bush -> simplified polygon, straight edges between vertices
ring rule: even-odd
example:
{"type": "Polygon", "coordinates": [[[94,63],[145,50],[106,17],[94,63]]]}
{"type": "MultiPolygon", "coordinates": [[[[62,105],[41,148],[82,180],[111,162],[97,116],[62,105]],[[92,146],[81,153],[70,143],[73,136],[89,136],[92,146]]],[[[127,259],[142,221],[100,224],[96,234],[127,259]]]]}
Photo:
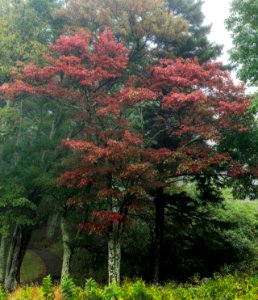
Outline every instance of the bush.
{"type": "Polygon", "coordinates": [[[68,276],[65,276],[61,281],[61,287],[63,296],[65,300],[77,300],[78,298],[78,291],[76,286],[72,279],[68,276]]]}
{"type": "Polygon", "coordinates": [[[0,300],[7,300],[7,294],[2,285],[0,285],[0,300]]]}

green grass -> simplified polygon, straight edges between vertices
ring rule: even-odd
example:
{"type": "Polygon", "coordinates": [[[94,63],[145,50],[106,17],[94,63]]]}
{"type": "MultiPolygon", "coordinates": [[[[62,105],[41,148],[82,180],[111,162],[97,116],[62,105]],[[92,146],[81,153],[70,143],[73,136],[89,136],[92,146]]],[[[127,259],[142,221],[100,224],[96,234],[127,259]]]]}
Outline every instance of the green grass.
{"type": "Polygon", "coordinates": [[[30,282],[45,274],[46,270],[45,264],[42,260],[37,254],[30,250],[28,250],[25,255],[21,268],[21,283],[25,283],[30,282]]]}

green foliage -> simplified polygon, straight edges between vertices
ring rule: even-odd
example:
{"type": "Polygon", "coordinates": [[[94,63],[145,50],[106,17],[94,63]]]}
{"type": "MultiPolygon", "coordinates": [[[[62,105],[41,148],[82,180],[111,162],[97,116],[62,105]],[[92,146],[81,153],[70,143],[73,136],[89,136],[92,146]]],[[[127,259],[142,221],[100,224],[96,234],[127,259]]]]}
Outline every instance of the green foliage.
{"type": "Polygon", "coordinates": [[[254,269],[258,267],[258,201],[237,201],[235,200],[231,201],[226,201],[224,209],[221,208],[216,210],[216,217],[222,221],[230,222],[235,225],[223,231],[224,239],[225,243],[230,244],[234,252],[232,252],[232,257],[234,254],[237,261],[238,268],[254,268],[254,269]]]}
{"type": "MultiPolygon", "coordinates": [[[[192,284],[188,283],[177,285],[173,283],[168,283],[164,286],[160,286],[158,287],[153,285],[147,286],[143,281],[139,280],[135,282],[126,282],[122,285],[120,287],[114,284],[105,287],[101,289],[96,287],[95,283],[93,284],[92,280],[88,280],[88,283],[91,288],[91,292],[95,291],[95,294],[83,291],[79,288],[73,287],[74,290],[72,294],[68,293],[70,298],[67,298],[66,292],[62,294],[63,299],[86,300],[221,300],[238,300],[255,300],[258,296],[258,276],[254,274],[253,275],[237,274],[222,276],[215,273],[213,278],[207,278],[202,280],[198,280],[192,284]]],[[[36,287],[26,287],[15,292],[11,295],[10,299],[21,300],[36,300],[43,299],[36,287]]],[[[0,298],[0,300],[4,300],[8,298],[0,298]]],[[[61,299],[59,295],[57,299],[61,299]]]]}
{"type": "Polygon", "coordinates": [[[0,300],[7,300],[8,298],[8,297],[7,293],[1,284],[0,287],[0,300]]]}
{"type": "Polygon", "coordinates": [[[23,187],[15,182],[15,181],[7,183],[9,182],[2,181],[0,187],[0,233],[6,235],[10,226],[13,224],[22,225],[31,225],[35,224],[35,212],[36,206],[30,201],[25,197],[25,191],[23,187]]]}
{"type": "Polygon", "coordinates": [[[45,277],[44,276],[42,283],[42,289],[45,299],[46,300],[52,300],[54,299],[53,292],[53,286],[52,279],[50,275],[49,275],[45,277]]]}
{"type": "Polygon", "coordinates": [[[62,294],[63,294],[65,300],[76,300],[78,299],[77,294],[77,288],[73,280],[69,276],[65,276],[61,281],[62,294]]]}
{"type": "Polygon", "coordinates": [[[151,294],[150,288],[148,288],[142,280],[138,280],[132,283],[126,283],[124,284],[122,289],[123,291],[123,299],[132,300],[136,299],[143,300],[149,300],[153,299],[152,295],[151,294]]]}
{"type": "Polygon", "coordinates": [[[20,125],[21,119],[20,111],[16,108],[15,107],[5,106],[7,107],[0,108],[0,141],[3,142],[6,138],[9,135],[15,133],[19,125],[20,125]]]}
{"type": "Polygon", "coordinates": [[[231,12],[227,22],[228,29],[232,32],[233,44],[233,48],[231,51],[231,59],[239,68],[238,76],[243,80],[248,81],[253,84],[257,84],[258,78],[257,67],[258,69],[258,45],[257,41],[258,27],[258,20],[257,16],[258,10],[258,0],[233,0],[231,3],[231,12]]]}
{"type": "Polygon", "coordinates": [[[179,15],[189,22],[189,29],[190,35],[184,40],[179,43],[174,42],[172,46],[173,47],[173,51],[176,57],[178,56],[186,58],[187,57],[193,57],[197,56],[201,62],[213,59],[220,55],[221,51],[221,46],[214,44],[210,43],[207,37],[210,31],[211,26],[207,26],[203,25],[204,18],[204,14],[202,12],[202,7],[203,1],[199,0],[196,1],[192,0],[167,0],[169,8],[173,13],[175,15],[179,15]]]}
{"type": "Polygon", "coordinates": [[[92,278],[88,278],[85,283],[85,287],[86,299],[93,300],[99,300],[103,299],[103,291],[99,288],[98,287],[96,281],[92,278]]]}
{"type": "Polygon", "coordinates": [[[121,293],[121,288],[114,282],[108,286],[107,285],[104,289],[103,296],[104,296],[103,299],[108,300],[117,300],[121,299],[122,291],[121,293]]]}

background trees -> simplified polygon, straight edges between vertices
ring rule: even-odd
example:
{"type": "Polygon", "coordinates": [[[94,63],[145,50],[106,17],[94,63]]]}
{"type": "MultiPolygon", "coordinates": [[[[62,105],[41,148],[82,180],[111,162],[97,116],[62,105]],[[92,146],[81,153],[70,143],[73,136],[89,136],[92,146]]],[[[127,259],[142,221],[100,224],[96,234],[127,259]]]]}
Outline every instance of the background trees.
{"type": "Polygon", "coordinates": [[[258,22],[256,16],[258,9],[258,0],[250,1],[245,1],[233,0],[231,6],[231,12],[230,16],[227,21],[228,29],[232,32],[232,36],[234,48],[231,51],[231,58],[233,62],[237,65],[239,69],[238,74],[241,79],[255,85],[257,84],[257,67],[258,61],[257,54],[258,50],[257,39],[258,22]]]}

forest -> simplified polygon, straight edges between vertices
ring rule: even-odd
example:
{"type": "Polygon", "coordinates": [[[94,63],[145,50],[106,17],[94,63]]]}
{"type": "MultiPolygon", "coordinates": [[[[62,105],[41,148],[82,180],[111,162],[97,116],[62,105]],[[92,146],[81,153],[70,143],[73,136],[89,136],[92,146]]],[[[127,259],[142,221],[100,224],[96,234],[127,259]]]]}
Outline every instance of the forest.
{"type": "Polygon", "coordinates": [[[210,26],[204,25],[203,0],[0,0],[0,299],[111,299],[258,299],[258,93],[247,93],[246,86],[258,87],[258,65],[258,0],[232,0],[230,14],[225,24],[232,37],[231,64],[225,65],[218,60],[224,46],[209,41],[210,26]],[[237,82],[230,74],[235,69],[242,82],[237,82]]]}

